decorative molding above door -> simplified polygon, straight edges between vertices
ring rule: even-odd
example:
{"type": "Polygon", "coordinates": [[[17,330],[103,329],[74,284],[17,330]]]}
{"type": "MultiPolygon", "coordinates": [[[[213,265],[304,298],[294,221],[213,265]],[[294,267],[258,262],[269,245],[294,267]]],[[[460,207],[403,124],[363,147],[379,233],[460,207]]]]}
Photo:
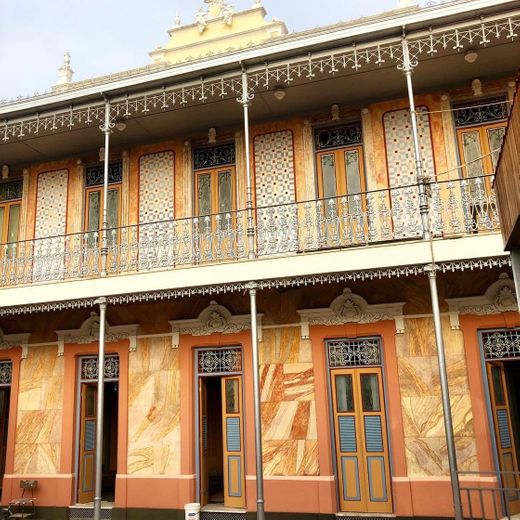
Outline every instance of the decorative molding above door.
{"type": "Polygon", "coordinates": [[[386,304],[377,304],[371,305],[361,296],[353,293],[351,289],[345,288],[341,295],[334,299],[328,308],[299,310],[301,325],[301,335],[302,339],[309,339],[309,327],[313,325],[342,325],[348,323],[371,323],[388,320],[394,320],[396,324],[396,333],[404,333],[404,323],[403,308],[405,304],[401,302],[386,304]]]}

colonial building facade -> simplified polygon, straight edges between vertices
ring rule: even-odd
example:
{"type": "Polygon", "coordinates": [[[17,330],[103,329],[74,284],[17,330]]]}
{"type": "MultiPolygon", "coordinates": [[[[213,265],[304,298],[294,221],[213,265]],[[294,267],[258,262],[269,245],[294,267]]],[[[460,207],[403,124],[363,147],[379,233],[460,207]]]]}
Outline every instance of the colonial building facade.
{"type": "Polygon", "coordinates": [[[385,14],[291,35],[280,20],[268,21],[260,1],[238,13],[224,1],[206,0],[192,25],[176,20],[166,44],[152,51],[150,66],[74,83],[68,55],[52,93],[0,104],[0,233],[0,460],[2,504],[20,497],[22,480],[37,480],[34,494],[41,518],[91,518],[95,489],[96,457],[101,458],[103,513],[107,518],[182,518],[185,503],[199,502],[205,518],[255,517],[260,460],[267,518],[331,518],[338,516],[450,517],[457,513],[457,496],[465,516],[495,518],[520,511],[518,461],[520,454],[520,320],[509,255],[504,253],[492,180],[513,101],[520,54],[520,14],[517,1],[459,0],[424,7],[410,5],[385,14]],[[97,382],[104,375],[101,437],[97,382]],[[99,365],[100,336],[107,350],[102,371],[99,365]]]}

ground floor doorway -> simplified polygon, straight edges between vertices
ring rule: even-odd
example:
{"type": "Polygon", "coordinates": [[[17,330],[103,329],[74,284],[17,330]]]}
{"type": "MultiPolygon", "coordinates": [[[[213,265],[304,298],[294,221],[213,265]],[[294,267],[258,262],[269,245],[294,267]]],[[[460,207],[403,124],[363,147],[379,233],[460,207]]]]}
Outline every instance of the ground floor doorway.
{"type": "Polygon", "coordinates": [[[244,423],[241,364],[241,350],[237,348],[199,349],[196,354],[198,371],[197,378],[198,404],[199,486],[200,502],[202,506],[219,505],[229,508],[245,508],[244,423]]]}
{"type": "Polygon", "coordinates": [[[331,380],[333,431],[337,470],[339,507],[342,512],[363,513],[392,513],[392,503],[391,480],[381,358],[381,346],[379,338],[333,340],[327,342],[328,357],[331,380]]]}
{"type": "Polygon", "coordinates": [[[496,452],[502,479],[502,486],[507,489],[504,495],[504,501],[505,515],[520,513],[520,477],[519,473],[520,445],[520,329],[516,330],[488,331],[482,333],[483,345],[492,419],[496,441],[496,452]]]}
{"type": "MultiPolygon", "coordinates": [[[[96,430],[98,418],[97,401],[98,397],[97,368],[98,362],[97,357],[83,357],[79,360],[81,377],[79,381],[78,396],[78,421],[77,476],[76,503],[81,504],[88,504],[94,501],[95,483],[96,449],[96,430]]],[[[118,383],[119,367],[119,360],[117,356],[107,356],[105,367],[105,374],[103,422],[102,482],[102,500],[111,503],[115,501],[115,484],[117,469],[118,409],[119,395],[118,383]]]]}
{"type": "Polygon", "coordinates": [[[12,376],[12,362],[8,361],[0,361],[0,494],[3,488],[3,479],[5,472],[8,435],[9,418],[12,376]]]}

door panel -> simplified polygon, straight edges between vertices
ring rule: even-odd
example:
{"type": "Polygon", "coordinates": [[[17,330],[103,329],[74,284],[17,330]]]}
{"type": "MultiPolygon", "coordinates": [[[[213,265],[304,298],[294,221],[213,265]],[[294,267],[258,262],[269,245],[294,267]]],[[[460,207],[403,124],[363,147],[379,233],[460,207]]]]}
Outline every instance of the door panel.
{"type": "Polygon", "coordinates": [[[200,485],[201,489],[200,495],[201,505],[204,506],[208,503],[209,495],[209,485],[207,465],[208,430],[207,427],[207,389],[205,380],[203,378],[199,378],[199,443],[200,476],[200,485]]]}
{"type": "Polygon", "coordinates": [[[392,513],[392,507],[387,436],[383,394],[381,368],[371,368],[336,370],[332,371],[333,401],[340,498],[340,507],[342,511],[372,513],[392,513]]]}
{"type": "MultiPolygon", "coordinates": [[[[515,444],[511,422],[511,418],[504,367],[504,363],[494,362],[487,362],[487,369],[491,403],[495,428],[497,449],[501,471],[506,472],[518,472],[518,467],[515,444]]],[[[509,514],[516,514],[520,512],[520,497],[518,491],[510,491],[507,495],[508,501],[506,505],[509,509],[509,514]]],[[[503,486],[507,488],[518,488],[519,484],[517,475],[505,473],[503,477],[503,486]]]]}
{"type": "Polygon", "coordinates": [[[241,508],[245,507],[245,486],[244,463],[243,430],[242,399],[241,376],[234,376],[221,378],[222,399],[223,434],[224,470],[224,506],[229,507],[236,507],[241,508]]]}
{"type": "Polygon", "coordinates": [[[82,384],[81,391],[81,416],[80,439],[80,465],[78,489],[78,503],[85,503],[92,502],[94,498],[96,440],[97,404],[97,386],[89,384],[82,384]]]}

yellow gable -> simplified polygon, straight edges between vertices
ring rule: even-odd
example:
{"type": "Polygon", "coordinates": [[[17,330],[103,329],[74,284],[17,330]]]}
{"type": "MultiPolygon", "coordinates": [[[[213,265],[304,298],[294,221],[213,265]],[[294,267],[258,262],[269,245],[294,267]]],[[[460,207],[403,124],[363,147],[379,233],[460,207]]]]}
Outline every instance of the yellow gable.
{"type": "Polygon", "coordinates": [[[165,46],[160,46],[149,54],[154,63],[178,63],[229,52],[257,45],[270,39],[287,33],[287,29],[284,23],[275,19],[271,21],[265,20],[266,12],[262,5],[260,0],[256,0],[252,8],[235,13],[233,7],[223,0],[204,0],[206,7],[201,7],[197,13],[195,23],[183,26],[177,18],[175,27],[168,31],[170,39],[165,46]]]}

